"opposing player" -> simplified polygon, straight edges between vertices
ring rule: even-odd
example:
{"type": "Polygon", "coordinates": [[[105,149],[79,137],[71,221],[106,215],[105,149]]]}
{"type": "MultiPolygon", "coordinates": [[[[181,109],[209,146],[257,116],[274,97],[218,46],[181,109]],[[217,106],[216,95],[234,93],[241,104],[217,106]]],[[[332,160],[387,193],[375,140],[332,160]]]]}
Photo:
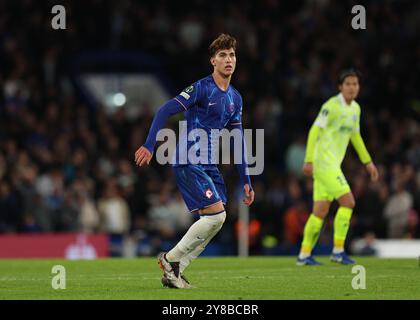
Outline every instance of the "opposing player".
{"type": "MultiPolygon", "coordinates": [[[[238,91],[230,84],[231,78],[236,66],[236,39],[226,34],[222,34],[209,46],[210,56],[210,61],[213,67],[212,74],[194,83],[161,107],[155,116],[145,144],[136,151],[135,158],[137,165],[142,166],[148,164],[152,158],[158,132],[165,124],[168,117],[184,111],[188,133],[196,129],[202,129],[207,133],[208,141],[208,150],[204,153],[205,163],[196,164],[187,157],[183,148],[178,144],[176,150],[176,163],[172,166],[178,187],[189,210],[200,214],[200,219],[193,224],[175,247],[168,252],[159,254],[158,262],[164,273],[162,283],[166,286],[176,288],[186,288],[190,287],[189,283],[183,275],[184,270],[193,260],[199,256],[209,242],[221,229],[226,217],[225,206],[227,201],[226,190],[223,179],[212,157],[215,139],[211,134],[212,129],[230,129],[238,128],[242,134],[241,116],[242,112],[242,98],[238,91]],[[187,163],[182,164],[181,159],[187,159],[187,163]]],[[[245,205],[251,205],[255,197],[247,169],[244,140],[242,135],[242,163],[237,166],[245,195],[244,201],[245,205]]],[[[188,141],[186,150],[190,150],[197,141],[188,141]]]]}
{"type": "Polygon", "coordinates": [[[313,196],[314,203],[313,212],[306,223],[304,230],[304,235],[299,256],[297,260],[297,265],[317,265],[321,264],[314,259],[311,253],[317,241],[325,218],[328,213],[331,203],[335,198],[340,204],[334,220],[334,247],[330,260],[342,264],[355,264],[343,251],[353,209],[355,205],[355,200],[348,183],[341,170],[341,165],[350,140],[356,151],[361,161],[366,167],[372,182],[378,181],[378,172],[366,148],[360,133],[360,116],[361,112],[359,104],[355,101],[360,89],[359,82],[360,76],[356,70],[350,69],[342,72],[339,78],[339,94],[329,99],[322,107],[320,112],[310,130],[307,142],[306,153],[303,168],[304,175],[313,176],[314,181],[313,196]]]}

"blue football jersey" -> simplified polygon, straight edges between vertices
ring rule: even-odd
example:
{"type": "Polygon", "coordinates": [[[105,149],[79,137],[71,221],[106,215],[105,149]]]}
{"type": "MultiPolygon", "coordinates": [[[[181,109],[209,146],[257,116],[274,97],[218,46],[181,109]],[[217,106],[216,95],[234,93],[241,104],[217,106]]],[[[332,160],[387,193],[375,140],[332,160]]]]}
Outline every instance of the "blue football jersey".
{"type": "MultiPolygon", "coordinates": [[[[219,135],[215,134],[215,129],[221,130],[224,128],[237,125],[241,125],[242,105],[242,98],[238,91],[230,84],[226,92],[219,88],[215,82],[211,74],[186,88],[178,95],[174,98],[185,110],[186,132],[184,132],[184,138],[189,137],[183,140],[183,135],[180,131],[180,142],[177,146],[174,161],[175,165],[190,164],[191,160],[188,155],[194,154],[201,159],[207,159],[207,164],[211,165],[215,165],[215,159],[212,155],[219,139],[219,135]],[[207,134],[207,148],[202,148],[202,144],[199,143],[201,136],[200,131],[207,134]]],[[[200,160],[201,165],[204,161],[200,160]]]]}

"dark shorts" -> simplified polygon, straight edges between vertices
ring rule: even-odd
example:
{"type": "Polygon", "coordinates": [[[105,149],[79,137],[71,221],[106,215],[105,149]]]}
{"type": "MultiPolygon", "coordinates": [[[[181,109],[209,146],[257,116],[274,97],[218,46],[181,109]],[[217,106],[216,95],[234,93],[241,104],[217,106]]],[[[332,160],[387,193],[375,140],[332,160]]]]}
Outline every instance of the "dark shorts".
{"type": "Polygon", "coordinates": [[[204,167],[200,165],[190,165],[174,166],[173,169],[178,187],[188,208],[192,212],[206,208],[212,205],[220,202],[227,203],[226,189],[223,178],[216,166],[204,167]]]}

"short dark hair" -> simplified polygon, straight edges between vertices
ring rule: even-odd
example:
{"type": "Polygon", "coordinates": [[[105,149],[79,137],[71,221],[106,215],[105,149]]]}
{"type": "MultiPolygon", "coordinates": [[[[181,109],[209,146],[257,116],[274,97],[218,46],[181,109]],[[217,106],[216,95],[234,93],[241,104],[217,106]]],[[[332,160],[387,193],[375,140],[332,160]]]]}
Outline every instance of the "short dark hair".
{"type": "Polygon", "coordinates": [[[209,49],[210,56],[212,57],[220,50],[228,49],[232,48],[236,51],[237,40],[232,36],[231,35],[222,33],[210,44],[209,49]]]}
{"type": "Polygon", "coordinates": [[[350,68],[348,69],[342,70],[338,78],[338,84],[341,85],[342,85],[346,78],[352,76],[357,77],[360,83],[362,76],[362,75],[360,71],[356,69],[352,68],[350,68]]]}

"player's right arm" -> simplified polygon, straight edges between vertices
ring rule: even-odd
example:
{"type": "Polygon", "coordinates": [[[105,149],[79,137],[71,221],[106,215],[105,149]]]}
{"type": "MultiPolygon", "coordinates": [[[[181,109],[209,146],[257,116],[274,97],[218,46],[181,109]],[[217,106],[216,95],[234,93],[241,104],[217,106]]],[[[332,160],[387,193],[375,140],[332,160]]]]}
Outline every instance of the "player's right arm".
{"type": "Polygon", "coordinates": [[[309,132],[307,141],[305,157],[304,161],[303,170],[304,174],[308,176],[312,176],[313,172],[313,157],[315,146],[321,129],[318,125],[313,124],[309,132]]]}
{"type": "Polygon", "coordinates": [[[168,118],[177,113],[185,111],[197,102],[199,91],[199,84],[198,82],[183,90],[181,93],[161,106],[154,118],[146,140],[145,144],[138,149],[135,154],[135,161],[137,165],[142,166],[149,163],[152,158],[158,133],[164,126],[168,118]]]}
{"type": "Polygon", "coordinates": [[[156,138],[159,130],[163,128],[168,118],[173,115],[180,112],[184,111],[183,107],[173,99],[167,102],[159,109],[154,118],[145,144],[138,149],[135,154],[135,161],[137,165],[142,166],[145,164],[149,164],[152,158],[154,149],[156,142],[156,138]]]}
{"type": "Polygon", "coordinates": [[[312,125],[308,135],[306,149],[304,162],[303,169],[303,173],[308,176],[312,176],[313,172],[313,162],[315,146],[320,133],[323,128],[325,128],[329,120],[330,114],[330,109],[327,102],[322,107],[313,125],[312,125]]]}

